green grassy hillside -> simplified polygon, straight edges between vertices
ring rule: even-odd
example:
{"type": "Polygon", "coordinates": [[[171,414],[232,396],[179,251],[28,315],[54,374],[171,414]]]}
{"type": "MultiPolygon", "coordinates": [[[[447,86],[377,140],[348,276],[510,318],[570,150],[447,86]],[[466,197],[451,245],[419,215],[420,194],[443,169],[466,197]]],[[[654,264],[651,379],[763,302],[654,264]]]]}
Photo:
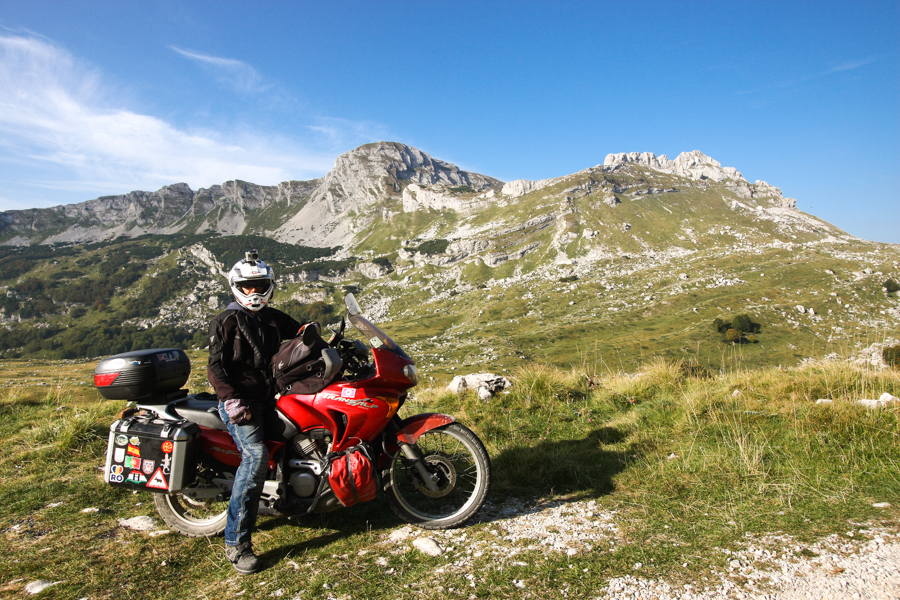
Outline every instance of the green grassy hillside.
{"type": "MultiPolygon", "coordinates": [[[[898,371],[875,371],[837,362],[794,368],[736,369],[726,374],[703,374],[680,363],[656,359],[639,366],[639,376],[604,374],[588,382],[578,369],[560,369],[525,361],[513,372],[513,390],[485,403],[471,393],[460,398],[437,389],[419,389],[402,410],[402,416],[428,411],[450,412],[483,439],[492,458],[494,478],[489,502],[475,522],[458,531],[406,533],[383,499],[316,517],[262,517],[253,541],[267,568],[257,575],[237,577],[225,558],[222,539],[188,538],[165,531],[149,495],[106,486],[101,475],[109,427],[125,403],[100,400],[89,384],[92,362],[0,361],[0,504],[0,537],[6,550],[0,560],[0,594],[21,597],[27,584],[40,579],[55,584],[43,596],[62,599],[155,599],[257,597],[373,599],[455,598],[525,598],[600,597],[612,580],[628,575],[703,588],[726,582],[748,596],[763,593],[747,572],[764,573],[772,552],[794,562],[816,557],[815,542],[829,536],[846,550],[898,533],[900,434],[897,406],[874,410],[863,408],[855,400],[900,393],[898,371]],[[411,540],[418,536],[436,538],[444,552],[432,558],[413,548],[411,540]],[[156,533],[130,531],[119,520],[140,516],[155,518],[156,533]],[[746,549],[749,542],[768,551],[755,556],[746,549]],[[551,512],[559,517],[526,527],[551,512]],[[742,569],[729,569],[737,555],[742,569]]],[[[202,387],[202,359],[195,354],[190,388],[202,387]]]]}
{"type": "Polygon", "coordinates": [[[519,197],[460,188],[434,188],[450,204],[456,202],[461,209],[403,211],[402,192],[351,216],[358,233],[347,248],[306,248],[257,236],[177,235],[119,239],[92,244],[0,248],[0,319],[7,333],[0,342],[1,356],[74,357],[107,354],[151,345],[203,346],[206,324],[231,296],[217,270],[231,265],[253,246],[275,269],[281,283],[273,304],[300,314],[297,305],[320,300],[341,309],[345,292],[356,292],[364,308],[418,358],[426,376],[441,380],[473,370],[511,371],[525,358],[560,366],[580,365],[587,373],[629,371],[653,356],[685,360],[718,370],[736,366],[795,366],[803,360],[834,354],[850,357],[871,344],[900,339],[900,247],[858,240],[815,218],[790,208],[771,188],[730,181],[692,180],[632,164],[584,170],[519,197]],[[743,313],[757,326],[733,343],[714,325],[743,313]]]}

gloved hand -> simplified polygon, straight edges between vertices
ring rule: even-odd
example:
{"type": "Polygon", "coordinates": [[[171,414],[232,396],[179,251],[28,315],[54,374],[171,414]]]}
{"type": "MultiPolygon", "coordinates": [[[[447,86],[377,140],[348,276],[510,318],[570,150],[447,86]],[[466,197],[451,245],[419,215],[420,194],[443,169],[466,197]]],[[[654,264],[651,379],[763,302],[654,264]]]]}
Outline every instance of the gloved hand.
{"type": "Polygon", "coordinates": [[[245,400],[239,399],[232,399],[224,401],[225,410],[231,423],[238,424],[251,420],[251,412],[248,404],[245,400]]]}

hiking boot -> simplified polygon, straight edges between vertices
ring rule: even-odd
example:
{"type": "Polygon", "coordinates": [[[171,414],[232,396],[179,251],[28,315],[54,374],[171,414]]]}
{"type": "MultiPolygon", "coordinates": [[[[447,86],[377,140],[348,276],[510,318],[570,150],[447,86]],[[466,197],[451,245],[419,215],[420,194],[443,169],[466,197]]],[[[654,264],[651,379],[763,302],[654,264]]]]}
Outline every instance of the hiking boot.
{"type": "Polygon", "coordinates": [[[246,542],[235,546],[226,546],[225,553],[227,558],[233,565],[235,570],[241,574],[249,574],[257,572],[261,569],[261,564],[257,557],[254,553],[250,542],[246,542]]]}

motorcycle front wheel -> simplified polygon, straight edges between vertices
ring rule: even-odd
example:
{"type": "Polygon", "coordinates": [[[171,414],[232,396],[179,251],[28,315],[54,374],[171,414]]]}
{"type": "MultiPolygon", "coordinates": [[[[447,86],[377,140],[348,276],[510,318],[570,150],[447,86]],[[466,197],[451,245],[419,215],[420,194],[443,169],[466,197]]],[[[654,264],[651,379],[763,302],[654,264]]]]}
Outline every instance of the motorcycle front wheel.
{"type": "Polygon", "coordinates": [[[222,533],[226,525],[228,501],[211,499],[203,500],[196,500],[177,493],[172,494],[154,493],[154,502],[158,513],[168,526],[182,534],[191,537],[212,537],[222,533]]]}
{"type": "Polygon", "coordinates": [[[411,461],[401,453],[397,454],[387,470],[384,486],[390,506],[396,514],[409,523],[425,529],[446,529],[459,526],[471,519],[484,503],[490,486],[491,476],[490,460],[482,443],[472,431],[458,423],[452,423],[426,432],[419,437],[416,444],[429,471],[437,474],[437,490],[430,489],[424,482],[411,461]]]}

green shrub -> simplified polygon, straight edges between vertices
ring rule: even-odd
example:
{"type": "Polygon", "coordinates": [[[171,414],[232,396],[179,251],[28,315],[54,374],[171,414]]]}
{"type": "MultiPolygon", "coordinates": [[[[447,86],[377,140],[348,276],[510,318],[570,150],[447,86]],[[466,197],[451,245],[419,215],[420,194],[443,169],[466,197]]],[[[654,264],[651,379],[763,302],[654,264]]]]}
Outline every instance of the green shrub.
{"type": "Polygon", "coordinates": [[[433,239],[425,242],[419,245],[415,250],[422,254],[440,254],[445,252],[450,243],[449,240],[443,239],[433,239]]]}
{"type": "Polygon", "coordinates": [[[900,367],[900,345],[896,346],[883,348],[882,354],[884,359],[885,363],[890,366],[896,368],[900,367]]]}

